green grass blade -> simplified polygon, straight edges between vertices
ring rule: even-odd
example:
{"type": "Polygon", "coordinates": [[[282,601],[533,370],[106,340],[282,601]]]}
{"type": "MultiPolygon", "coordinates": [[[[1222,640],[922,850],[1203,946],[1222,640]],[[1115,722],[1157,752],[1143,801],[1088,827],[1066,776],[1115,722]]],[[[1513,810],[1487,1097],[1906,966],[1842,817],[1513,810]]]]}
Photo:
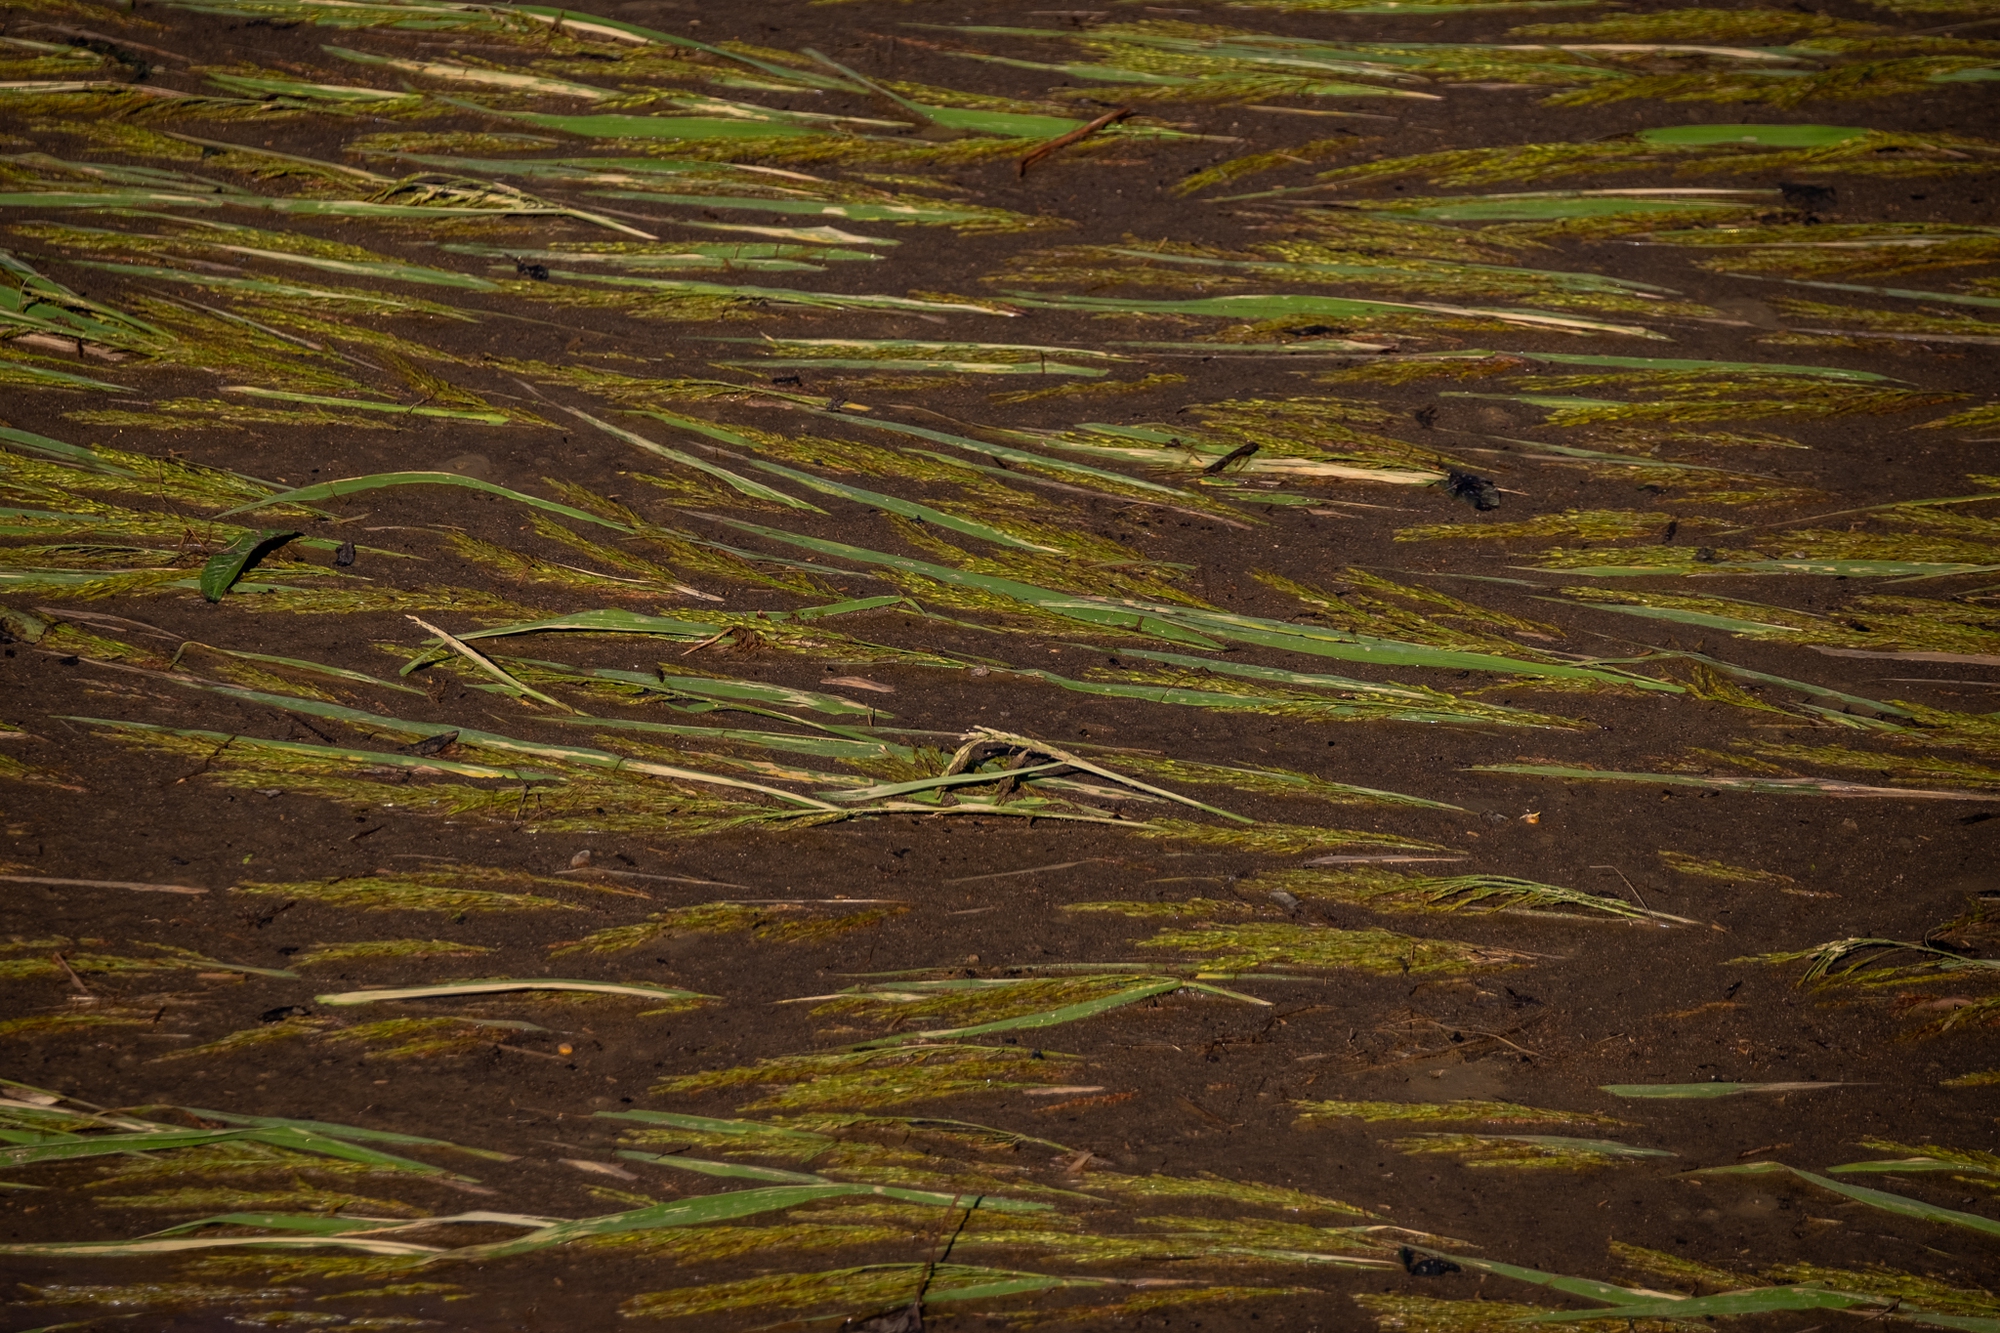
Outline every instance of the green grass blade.
{"type": "Polygon", "coordinates": [[[222,392],[264,399],[343,409],[355,409],[393,414],[419,416],[492,425],[507,425],[509,420],[503,413],[393,403],[362,399],[343,398],[279,390],[246,385],[223,386],[222,392]]]}
{"type": "MultiPolygon", "coordinates": [[[[491,766],[433,756],[423,756],[308,743],[272,740],[202,729],[171,728],[155,724],[71,715],[63,720],[130,731],[159,733],[254,749],[262,749],[325,760],[330,759],[376,767],[415,769],[426,768],[463,777],[513,781],[550,780],[559,776],[545,771],[491,766]]],[[[285,700],[281,706],[301,709],[301,701],[285,700]]],[[[458,730],[440,726],[436,733],[458,730]]],[[[265,696],[275,702],[282,696],[265,696]]]]}
{"type": "Polygon", "coordinates": [[[214,516],[219,519],[278,505],[333,498],[384,488],[408,485],[452,485],[477,490],[552,513],[621,531],[628,531],[623,525],[569,506],[531,496],[476,478],[448,472],[413,471],[371,474],[326,482],[270,495],[250,504],[239,506],[214,516]]]}
{"type": "Polygon", "coordinates": [[[2000,1237],[2000,1220],[1942,1207],[1900,1195],[1851,1184],[1775,1162],[1760,1162],[1746,1165],[1707,1168],[1695,1173],[1703,1175],[1722,1175],[1786,1173],[1871,1207],[1917,1220],[1943,1223],[2000,1237]]]}
{"type": "Polygon", "coordinates": [[[0,1246],[0,1254],[64,1258],[125,1258],[146,1257],[213,1249],[250,1247],[275,1250],[330,1247],[381,1256],[427,1258],[448,1252],[436,1247],[361,1236],[268,1236],[216,1235],[199,1237],[173,1237],[124,1241],[56,1242],[25,1243],[0,1246]]]}
{"type": "MultiPolygon", "coordinates": [[[[655,442],[576,409],[564,408],[571,414],[604,432],[650,453],[698,470],[716,478],[743,494],[778,503],[790,508],[819,513],[826,512],[806,502],[693,455],[655,442]]],[[[664,420],[669,419],[665,414],[654,414],[664,420]]]]}
{"type": "Polygon", "coordinates": [[[163,1130],[140,1133],[84,1137],[62,1142],[0,1146],[0,1167],[13,1167],[135,1151],[162,1151],[195,1145],[245,1139],[255,1132],[250,1130],[163,1130]]]}
{"type": "Polygon", "coordinates": [[[1709,1082],[1705,1083],[1676,1084],[1603,1085],[1600,1090],[1622,1098],[1645,1099],[1709,1099],[1755,1093],[1775,1093],[1782,1094],[1845,1086],[1841,1083],[1795,1082],[1748,1083],[1740,1082],[1709,1082]]]}
{"type": "Polygon", "coordinates": [[[1814,795],[1849,798],[1864,798],[1992,801],[1992,793],[1919,787],[1900,788],[1868,786],[1835,779],[1703,776],[1671,773],[1622,772],[1548,765],[1505,764],[1471,766],[1465,772],[1511,774],[1581,780],[1631,782],[1758,794],[1814,795]]]}
{"type": "MultiPolygon", "coordinates": [[[[640,760],[597,749],[530,742],[506,735],[446,724],[391,718],[338,704],[223,685],[199,684],[201,688],[229,697],[379,729],[398,730],[424,737],[453,733],[468,744],[557,761],[753,791],[792,804],[830,813],[843,813],[839,807],[764,784],[640,760]]],[[[370,753],[238,737],[236,743],[301,747],[301,752],[349,757],[370,753]]],[[[372,762],[422,764],[447,769],[447,760],[386,755],[372,762]]],[[[78,719],[139,730],[173,730],[145,724],[78,719]]],[[[506,776],[521,780],[512,770],[492,770],[485,776],[506,776]]],[[[527,774],[547,778],[553,774],[527,774]]]]}
{"type": "Polygon", "coordinates": [[[1495,1261],[1472,1258],[1456,1254],[1447,1255],[1432,1251],[1469,1271],[1505,1277],[1581,1297],[1616,1305],[1625,1305],[1651,1297],[1656,1293],[1624,1288],[1596,1280],[1572,1277],[1495,1261]]]}
{"type": "MultiPolygon", "coordinates": [[[[566,713],[576,713],[575,709],[550,695],[523,684],[490,659],[435,625],[414,615],[406,615],[407,618],[435,636],[436,641],[473,664],[477,669],[499,682],[502,688],[518,697],[532,698],[566,713]]],[[[406,675],[414,663],[404,668],[406,675]]]]}
{"type": "Polygon", "coordinates": [[[1871,131],[1861,128],[1805,124],[1692,124],[1641,130],[1636,137],[1650,144],[1678,147],[1703,147],[1744,144],[1780,148],[1824,148],[1864,136],[1871,131]]]}
{"type": "Polygon", "coordinates": [[[329,1138],[365,1142],[377,1142],[441,1148],[495,1161],[517,1161],[513,1155],[465,1146],[433,1138],[312,1120],[300,1120],[277,1117],[244,1115],[239,1113],[183,1107],[189,1114],[227,1124],[256,1128],[297,1130],[329,1138]]]}
{"type": "Polygon", "coordinates": [[[625,1159],[650,1163],[711,1176],[758,1180],[770,1183],[819,1185],[833,1183],[823,1176],[740,1163],[719,1162],[677,1155],[661,1155],[632,1150],[619,1150],[618,1156],[625,1159]]]}
{"type": "Polygon", "coordinates": [[[1139,1001],[1171,993],[1187,984],[1180,978],[1169,978],[1147,981],[1105,996],[1044,1011],[962,1027],[909,1033],[859,1044],[855,1049],[874,1049],[919,1041],[957,1039],[969,1036],[1056,1026],[1096,1016],[1139,1001]]]}
{"type": "Polygon", "coordinates": [[[1850,1294],[1819,1287],[1767,1287],[1703,1297],[1673,1297],[1622,1305],[1609,1309],[1552,1312],[1535,1316],[1525,1322],[1545,1323],[1613,1319],[1700,1319],[1810,1309],[1848,1309],[1856,1306],[1888,1304],[1886,1298],[1850,1294]]]}
{"type": "Polygon", "coordinates": [[[420,695],[425,693],[414,687],[385,680],[360,672],[302,659],[223,648],[191,640],[183,642],[169,663],[170,669],[178,665],[182,655],[190,647],[199,647],[231,657],[243,660],[263,662],[292,668],[341,680],[420,695]]]}
{"type": "Polygon", "coordinates": [[[786,477],[815,490],[994,543],[1016,549],[1046,553],[1058,553],[1060,549],[1024,540],[996,527],[971,519],[966,519],[926,505],[824,478],[766,460],[754,460],[753,465],[772,474],[786,477]]]}

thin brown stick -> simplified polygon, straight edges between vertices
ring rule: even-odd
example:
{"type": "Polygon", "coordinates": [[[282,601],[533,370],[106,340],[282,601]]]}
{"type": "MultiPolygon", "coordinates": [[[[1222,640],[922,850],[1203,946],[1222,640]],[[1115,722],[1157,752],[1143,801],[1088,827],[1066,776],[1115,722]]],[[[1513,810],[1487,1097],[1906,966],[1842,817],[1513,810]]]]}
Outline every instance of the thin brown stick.
{"type": "Polygon", "coordinates": [[[85,996],[91,996],[92,992],[82,981],[61,953],[57,952],[52,955],[54,960],[66,975],[78,992],[85,996]]]}
{"type": "Polygon", "coordinates": [[[63,878],[0,874],[0,881],[43,885],[126,889],[135,891],[156,892],[186,895],[206,894],[209,890],[200,887],[121,881],[63,878]]]}
{"type": "Polygon", "coordinates": [[[1117,108],[1078,128],[1045,142],[1030,151],[1017,161],[1017,176],[1024,178],[1030,167],[1057,152],[1131,116],[1134,108],[1127,106],[1117,108]]]}
{"type": "Polygon", "coordinates": [[[1643,910],[1651,911],[1639,891],[1619,867],[1612,865],[1594,865],[1589,868],[1597,869],[1610,870],[1624,882],[1635,900],[1643,910]]]}

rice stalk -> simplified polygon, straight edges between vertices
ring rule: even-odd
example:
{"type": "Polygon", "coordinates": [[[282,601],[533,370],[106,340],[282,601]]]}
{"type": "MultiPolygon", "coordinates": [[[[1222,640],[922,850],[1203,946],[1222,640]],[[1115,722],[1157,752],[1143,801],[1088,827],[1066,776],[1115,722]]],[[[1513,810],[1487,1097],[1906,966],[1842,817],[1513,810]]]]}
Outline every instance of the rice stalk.
{"type": "Polygon", "coordinates": [[[494,951],[489,947],[438,940],[399,939],[382,941],[358,941],[345,943],[313,945],[290,960],[295,967],[363,959],[425,959],[443,957],[473,957],[494,951]]]}
{"type": "Polygon", "coordinates": [[[1635,1159],[1674,1156],[1665,1150],[1637,1148],[1615,1142],[1568,1138],[1558,1136],[1439,1133],[1409,1136],[1392,1141],[1391,1146],[1402,1152],[1417,1155],[1453,1155],[1466,1167],[1544,1170],[1587,1170],[1627,1163],[1635,1159]]]}
{"type": "Polygon", "coordinates": [[[830,1318],[858,1311],[907,1306],[921,1293],[924,1303],[983,1299],[1063,1288],[1096,1288],[1107,1284],[1100,1279],[1063,1277],[955,1264],[894,1263],[807,1273],[786,1273],[636,1295],[620,1305],[620,1314],[630,1318],[689,1318],[745,1310],[777,1310],[805,1317],[830,1318]]]}
{"type": "Polygon", "coordinates": [[[1511,950],[1458,941],[1412,937],[1381,930],[1343,930],[1324,927],[1252,922],[1162,930],[1139,947],[1174,950],[1200,957],[1204,968],[1217,973],[1242,973],[1266,967],[1296,967],[1356,970],[1378,975],[1450,974],[1526,964],[1534,956],[1511,950]]]}
{"type": "Polygon", "coordinates": [[[1162,1199],[1211,1201],[1295,1213],[1327,1213],[1375,1220],[1377,1215],[1364,1208],[1333,1198],[1281,1186],[1229,1179],[1207,1171],[1193,1177],[1160,1175],[1129,1176],[1099,1171],[1092,1173],[1091,1183],[1126,1198],[1143,1201],[1162,1199]]]}
{"type": "MultiPolygon", "coordinates": [[[[200,1214],[298,1211],[333,1213],[348,1210],[366,1215],[396,1218],[420,1217],[422,1211],[403,1202],[323,1189],[255,1190],[198,1188],[173,1189],[149,1194],[96,1196],[93,1201],[97,1206],[200,1214]]],[[[93,1298],[81,1295],[78,1304],[93,1298]]]]}
{"type": "Polygon", "coordinates": [[[1633,905],[1622,900],[1512,877],[1484,875],[1444,876],[1407,875],[1380,868],[1357,868],[1339,872],[1301,869],[1279,871],[1259,877],[1300,898],[1335,900],[1379,911],[1460,912],[1502,912],[1574,917],[1596,914],[1617,919],[1675,924],[1694,924],[1687,919],[1633,905]]]}
{"type": "Polygon", "coordinates": [[[1519,1124],[1551,1124],[1569,1126],[1619,1127],[1632,1123],[1598,1113],[1546,1110],[1508,1102],[1461,1099],[1443,1103],[1415,1103],[1354,1101],[1294,1102],[1299,1112],[1298,1126],[1336,1119],[1358,1119],[1366,1123],[1389,1122],[1519,1124]]]}
{"type": "Polygon", "coordinates": [[[1358,1293],[1352,1299],[1371,1314],[1386,1333],[1486,1333],[1498,1324],[1521,1323],[1556,1316],[1585,1333],[1678,1333],[1684,1326],[1671,1318],[1633,1318],[1571,1319],[1575,1312],[1565,1308],[1481,1299],[1444,1299],[1418,1296],[1358,1293]]]}
{"type": "Polygon", "coordinates": [[[1390,834],[1281,824],[1265,821],[1252,828],[1202,824],[1176,819],[1155,817],[1131,828],[1136,835],[1275,856],[1289,856],[1352,849],[1431,851],[1451,850],[1438,845],[1390,834]]]}
{"type": "MultiPolygon", "coordinates": [[[[579,952],[614,953],[644,947],[661,939],[687,935],[745,933],[758,940],[780,943],[816,943],[853,930],[875,926],[908,909],[900,904],[854,912],[794,917],[808,909],[802,904],[750,904],[723,901],[676,908],[649,916],[645,922],[601,930],[576,941],[549,946],[553,956],[565,956],[579,952]]],[[[835,904],[817,905],[820,913],[835,904]]]]}
{"type": "Polygon", "coordinates": [[[1796,885],[1796,879],[1774,872],[1751,869],[1675,851],[1661,850],[1655,854],[1670,869],[1679,874],[1750,886],[1783,888],[1796,885]]]}
{"type": "Polygon", "coordinates": [[[884,1050],[779,1057],[748,1066],[671,1077],[653,1085],[655,1096],[671,1096],[730,1088],[761,1087],[773,1090],[740,1109],[799,1111],[872,1108],[976,1094],[1006,1093],[1059,1082],[1069,1075],[1075,1058],[1019,1048],[966,1045],[905,1045],[884,1050]]]}
{"type": "Polygon", "coordinates": [[[322,881],[246,882],[234,886],[230,892],[321,903],[334,907],[367,912],[396,911],[449,913],[455,917],[490,912],[581,910],[573,904],[524,891],[530,887],[561,882],[515,872],[466,866],[432,871],[382,873],[322,881]]]}

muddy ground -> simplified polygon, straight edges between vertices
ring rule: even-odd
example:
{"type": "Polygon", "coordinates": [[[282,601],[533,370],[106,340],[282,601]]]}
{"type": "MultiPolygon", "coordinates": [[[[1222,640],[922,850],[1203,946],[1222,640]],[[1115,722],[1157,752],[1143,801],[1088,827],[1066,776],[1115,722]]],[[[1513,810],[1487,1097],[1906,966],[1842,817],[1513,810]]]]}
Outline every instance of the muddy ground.
{"type": "MultiPolygon", "coordinates": [[[[1621,1284],[1710,1293],[1700,1278],[1631,1266],[1615,1243],[1740,1275],[1746,1288],[1859,1272],[1961,1293],[1948,1310],[1912,1287],[1852,1310],[1798,1309],[1747,1324],[1797,1332],[1913,1310],[2000,1318],[1966,1292],[1992,1287],[2000,1225],[1986,1168],[1844,1177],[1961,1215],[1905,1216],[1778,1174],[1695,1174],[1750,1163],[1829,1166],[1932,1149],[1992,1152],[1996,1087],[1965,1078],[2000,1066],[1993,1023],[1945,1021],[1988,1000],[2000,895],[2000,790],[1974,752],[1925,748],[1865,707],[1768,684],[1741,699],[1332,660],[1236,642],[1235,661],[1407,685],[1567,719],[1568,727],[1201,708],[1064,690],[1025,669],[1089,679],[1146,666],[1119,650],[1201,651],[1138,633],[956,606],[929,619],[885,606],[827,622],[845,636],[958,659],[958,668],[759,642],[554,632],[488,642],[575,669],[671,672],[830,693],[883,711],[680,712],[689,698],[543,685],[595,716],[817,734],[821,723],[949,752],[980,725],[1032,737],[1117,770],[1120,755],[1283,770],[1449,806],[1346,804],[1153,778],[1158,786],[1325,841],[1275,850],[1136,831],[1169,808],[1124,789],[1072,798],[1103,823],[1046,815],[867,811],[837,822],[726,826],[667,809],[546,807],[535,783],[454,815],[435,805],[436,767],[373,769],[366,793],[230,739],[524,765],[468,743],[413,749],[420,732],[330,720],[271,696],[300,696],[534,745],[613,745],[555,710],[484,688],[490,677],[450,656],[398,678],[428,636],[597,608],[697,619],[907,592],[877,568],[725,529],[634,471],[702,478],[562,415],[605,401],[497,361],[595,367],[638,377],[700,377],[745,387],[674,412],[779,433],[883,440],[801,404],[969,434],[1086,422],[1173,426],[1222,401],[1342,394],[1386,410],[1368,429],[1493,479],[1502,499],[1489,515],[1440,486],[1285,479],[1311,502],[1166,509],[1125,495],[1044,489],[1047,519],[1184,568],[1175,587],[1226,612],[1297,622],[1310,609],[1254,572],[1337,588],[1354,568],[1553,629],[1569,657],[1696,651],[1752,673],[1965,717],[1996,717],[1994,626],[1957,660],[1870,656],[1613,613],[1563,596],[1587,576],[1536,564],[1570,539],[1396,541],[1416,524],[1506,523],[1571,510],[1655,515],[1661,530],[1805,523],[1819,515],[1979,490],[1993,442],[1978,428],[1918,429],[1992,393],[1993,338],[1773,340],[1772,282],[1700,268],[1704,251],[1589,237],[1549,239],[1523,264],[1668,288],[1704,310],[1642,321],[1672,343],[1477,322],[1309,319],[1244,337],[1294,353],[1250,353],[1214,321],[1026,309],[1013,319],[757,305],[721,319],[542,301],[537,278],[494,270],[492,291],[360,279],[233,260],[237,273],[444,302],[473,318],[359,312],[433,349],[453,385],[538,418],[501,425],[414,416],[359,430],[302,410],[296,420],[79,424],[77,413],[225,397],[243,374],[165,357],[69,357],[118,393],[6,381],[0,417],[17,432],[231,470],[285,489],[340,477],[424,469],[551,498],[550,477],[765,556],[822,561],[810,594],[682,572],[710,601],[663,587],[651,573],[569,587],[479,557],[494,548],[589,564],[492,494],[442,485],[353,494],[263,522],[363,548],[351,567],[371,588],[456,591],[372,609],[256,606],[260,593],[66,591],[10,562],[0,663],[0,1065],[26,1106],[122,1108],[159,1124],[219,1128],[203,1111],[383,1129],[505,1154],[505,1161],[410,1147],[409,1156],[465,1176],[323,1169],[332,1158],[6,1160],[0,1244],[121,1241],[223,1214],[581,1218],[757,1183],[677,1172],[619,1155],[635,1125],[610,1111],[733,1117],[753,1088],[661,1091],[664,1078],[839,1051],[911,1024],[782,1002],[912,973],[935,980],[1056,975],[1050,965],[1198,966],[1144,942],[1201,918],[1064,911],[1076,903],[1217,901],[1213,920],[1390,932],[1502,951],[1461,967],[1219,970],[1260,1005],[1191,989],[1055,1026],[965,1040],[1060,1065],[1005,1091],[854,1105],[839,1136],[907,1151],[843,1175],[832,1160],[755,1158],[765,1168],[945,1192],[923,1221],[839,1244],[811,1240],[834,1207],[746,1219],[792,1227],[704,1247],[660,1233],[412,1264],[364,1251],[212,1247],[167,1253],[8,1252],[7,1329],[850,1327],[925,1293],[927,1264],[1118,1283],[923,1301],[924,1326],[1489,1329],[1534,1311],[1593,1304],[1468,1264],[1430,1275],[1396,1247],[1621,1284]],[[1480,382],[1316,383],[1311,375],[1410,352],[1485,349],[1796,363],[1877,372],[1936,401],[1883,415],[1769,415],[1684,429],[1775,432],[1803,449],[1677,446],[1680,459],[1816,493],[1759,507],[1535,450],[1594,439],[1528,404],[1442,395],[1480,382]],[[992,375],[886,386],[822,371],[719,368],[713,337],[977,339],[1107,349],[1152,340],[1116,373],[1185,379],[1127,395],[995,403],[992,375]],[[1154,1238],[1142,1217],[1243,1221],[1248,1205],[1224,1194],[1160,1201],[1096,1183],[1106,1177],[1257,1182],[1321,1197],[1265,1208],[1274,1220],[1387,1229],[1345,1251],[1359,1265],[1233,1251],[1213,1237],[1177,1253],[983,1243],[953,1173],[1006,1169],[1081,1235],[1154,1238]],[[1272,895],[1272,877],[1330,852],[1409,874],[1507,876],[1564,886],[1684,920],[1588,912],[1374,911],[1354,900],[1272,895]],[[674,929],[620,951],[551,954],[593,932],[719,901],[887,906],[875,920],[808,937],[674,929]],[[380,911],[285,891],[429,869],[505,872],[490,882],[552,901],[536,910],[380,911]],[[1983,963],[1886,985],[1806,985],[1803,963],[1756,960],[1849,938],[1929,942],[1983,963]],[[710,999],[645,1015],[643,1000],[525,993],[327,1006],[319,997],[461,979],[550,977],[687,989],[710,999]],[[1389,1141],[1438,1131],[1586,1136],[1668,1155],[1487,1166],[1389,1141]],[[892,1300],[829,1281],[658,1321],[631,1304],[640,1295],[772,1276],[912,1264],[892,1300]],[[1302,1102],[1442,1103],[1461,1098],[1615,1118],[1621,1126],[1303,1119],[1302,1102]],[[465,1019],[437,1049],[398,1056],[341,1032],[383,1017],[465,1019]],[[1807,760],[1728,766],[1743,745],[1880,749],[1879,771],[1807,760]],[[1825,1084],[1714,1099],[1621,1098],[1606,1085],[1825,1084]],[[309,661],[417,687],[415,694],[316,677],[179,643],[309,661]],[[431,953],[292,965],[317,947],[361,941],[431,941],[431,953]],[[94,718],[201,731],[179,751],[124,742],[94,718]],[[1023,1137],[996,1151],[917,1120],[969,1122],[1023,1137]],[[1654,781],[1473,771],[1503,763],[1654,776],[1654,781]],[[1855,784],[1740,790],[1710,779],[1801,776],[1855,784]],[[1659,854],[1721,862],[1757,878],[1678,874],[1659,854]],[[1949,755],[1951,774],[1912,774],[1909,754],[1949,755]],[[230,1046],[220,1039],[294,1024],[297,1036],[230,1046]]],[[[1663,124],[1805,121],[1920,133],[1992,133],[1990,83],[1942,82],[1918,93],[1790,108],[1641,98],[1594,107],[1548,107],[1548,87],[1439,82],[1440,100],[1285,99],[1394,119],[1316,117],[1157,101],[1143,115],[1215,140],[1117,139],[1024,175],[1010,156],[943,165],[785,165],[834,179],[923,174],[933,196],[1068,220],[1064,229],[965,234],[940,226],[836,223],[900,240],[890,260],[692,277],[839,292],[1000,298],[1017,255],[1137,237],[1235,252],[1308,233],[1290,199],[1222,204],[1174,185],[1222,158],[1362,136],[1366,146],[1220,193],[1305,183],[1324,165],[1377,155],[1611,137],[1663,124]]],[[[842,66],[991,97],[1046,98],[1064,74],[951,58],[911,25],[1180,21],[1347,42],[1496,41],[1514,23],[1603,17],[1609,10],[1435,15],[1109,6],[639,3],[602,13],[678,35],[824,54],[842,66]]],[[[6,36],[64,43],[69,29],[180,57],[153,57],[149,85],[195,91],[204,69],[258,68],[336,84],[375,78],[321,46],[530,66],[520,46],[386,28],[330,31],[292,18],[77,5],[4,9],[6,36]]],[[[136,117],[124,102],[0,120],[8,152],[138,165],[76,123],[99,117],[396,173],[409,167],[343,153],[360,134],[492,130],[494,120],[435,104],[422,116],[136,117]]],[[[1993,573],[1888,579],[1811,573],[1595,580],[1601,587],[1728,597],[1850,620],[1855,597],[1914,597],[1992,607],[1993,573]]],[[[1828,172],[1827,223],[1991,224],[1991,174],[1892,177],[1828,172]]],[[[426,223],[222,211],[215,217],[357,245],[406,263],[486,274],[486,260],[441,250],[426,223]]],[[[91,300],[125,309],[139,295],[227,305],[230,293],[86,267],[79,241],[15,233],[8,251],[91,300]]],[[[824,512],[737,511],[735,518],[932,560],[865,503],[792,488],[824,512]]],[[[722,216],[516,180],[525,189],[683,240],[722,216]]],[[[452,222],[449,239],[513,248],[612,237],[563,218],[452,222]]],[[[225,545],[193,504],[181,538],[149,541],[189,577],[225,545]]],[[[139,229],[158,219],[7,204],[2,222],[139,229]]],[[[520,1236],[520,1223],[473,1222],[397,1234],[439,1250],[520,1236]]],[[[1853,282],[1992,291],[1989,266],[1853,282]]],[[[839,472],[841,481],[949,509],[949,486],[839,472]]],[[[283,585],[294,560],[334,571],[332,551],[300,544],[242,575],[283,585]]],[[[1937,28],[1957,18],[1834,5],[1835,17],[1937,28]]],[[[1674,183],[1671,174],[1572,175],[1565,190],[1674,183]]],[[[981,37],[1015,60],[1083,59],[1024,38],[981,37]]],[[[722,87],[703,91],[793,110],[824,98],[722,87]]],[[[188,1235],[285,1234],[243,1215],[188,1235]]],[[[1340,195],[1489,192],[1369,182],[1340,195]]],[[[234,174],[244,188],[284,194],[295,182],[234,174]]]]}

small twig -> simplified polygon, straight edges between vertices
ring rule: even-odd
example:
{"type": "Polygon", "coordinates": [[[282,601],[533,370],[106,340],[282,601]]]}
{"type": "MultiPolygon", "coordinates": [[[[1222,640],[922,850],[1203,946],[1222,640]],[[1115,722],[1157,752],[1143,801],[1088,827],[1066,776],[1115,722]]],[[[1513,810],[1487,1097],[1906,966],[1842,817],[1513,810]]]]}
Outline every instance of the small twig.
{"type": "Polygon", "coordinates": [[[436,636],[444,645],[511,690],[568,713],[575,713],[575,709],[560,701],[519,681],[495,663],[455,637],[415,615],[406,615],[409,619],[436,636]]]}
{"type": "Polygon", "coordinates": [[[51,955],[55,961],[78,991],[85,996],[94,995],[81,980],[67,961],[59,951],[51,955]]]}
{"type": "Polygon", "coordinates": [[[207,771],[211,763],[237,738],[237,734],[232,734],[214,749],[202,762],[198,768],[180,778],[176,779],[174,785],[179,785],[207,771]]]}
{"type": "Polygon", "coordinates": [[[733,628],[726,628],[714,634],[703,639],[679,655],[685,657],[705,647],[712,645],[733,633],[733,628]]]}
{"type": "Polygon", "coordinates": [[[927,1265],[924,1278],[913,1303],[917,1306],[921,1316],[921,1307],[934,1276],[936,1268],[946,1260],[969,1221],[970,1216],[983,1200],[983,1194],[976,1196],[972,1203],[966,1207],[953,1233],[943,1248],[942,1252],[927,1265]]]}
{"type": "Polygon", "coordinates": [[[1080,127],[1047,141],[1028,152],[1017,163],[1017,176],[1023,179],[1032,166],[1053,154],[1131,116],[1134,108],[1127,106],[1117,108],[1080,127]]]}
{"type": "Polygon", "coordinates": [[[1610,870],[1624,882],[1634,898],[1645,911],[1651,911],[1639,891],[1618,867],[1610,865],[1593,865],[1588,868],[1610,870]]]}
{"type": "Polygon", "coordinates": [[[1258,452],[1261,446],[1253,441],[1240,446],[1201,469],[1205,475],[1218,475],[1238,460],[1246,460],[1258,452]]]}

